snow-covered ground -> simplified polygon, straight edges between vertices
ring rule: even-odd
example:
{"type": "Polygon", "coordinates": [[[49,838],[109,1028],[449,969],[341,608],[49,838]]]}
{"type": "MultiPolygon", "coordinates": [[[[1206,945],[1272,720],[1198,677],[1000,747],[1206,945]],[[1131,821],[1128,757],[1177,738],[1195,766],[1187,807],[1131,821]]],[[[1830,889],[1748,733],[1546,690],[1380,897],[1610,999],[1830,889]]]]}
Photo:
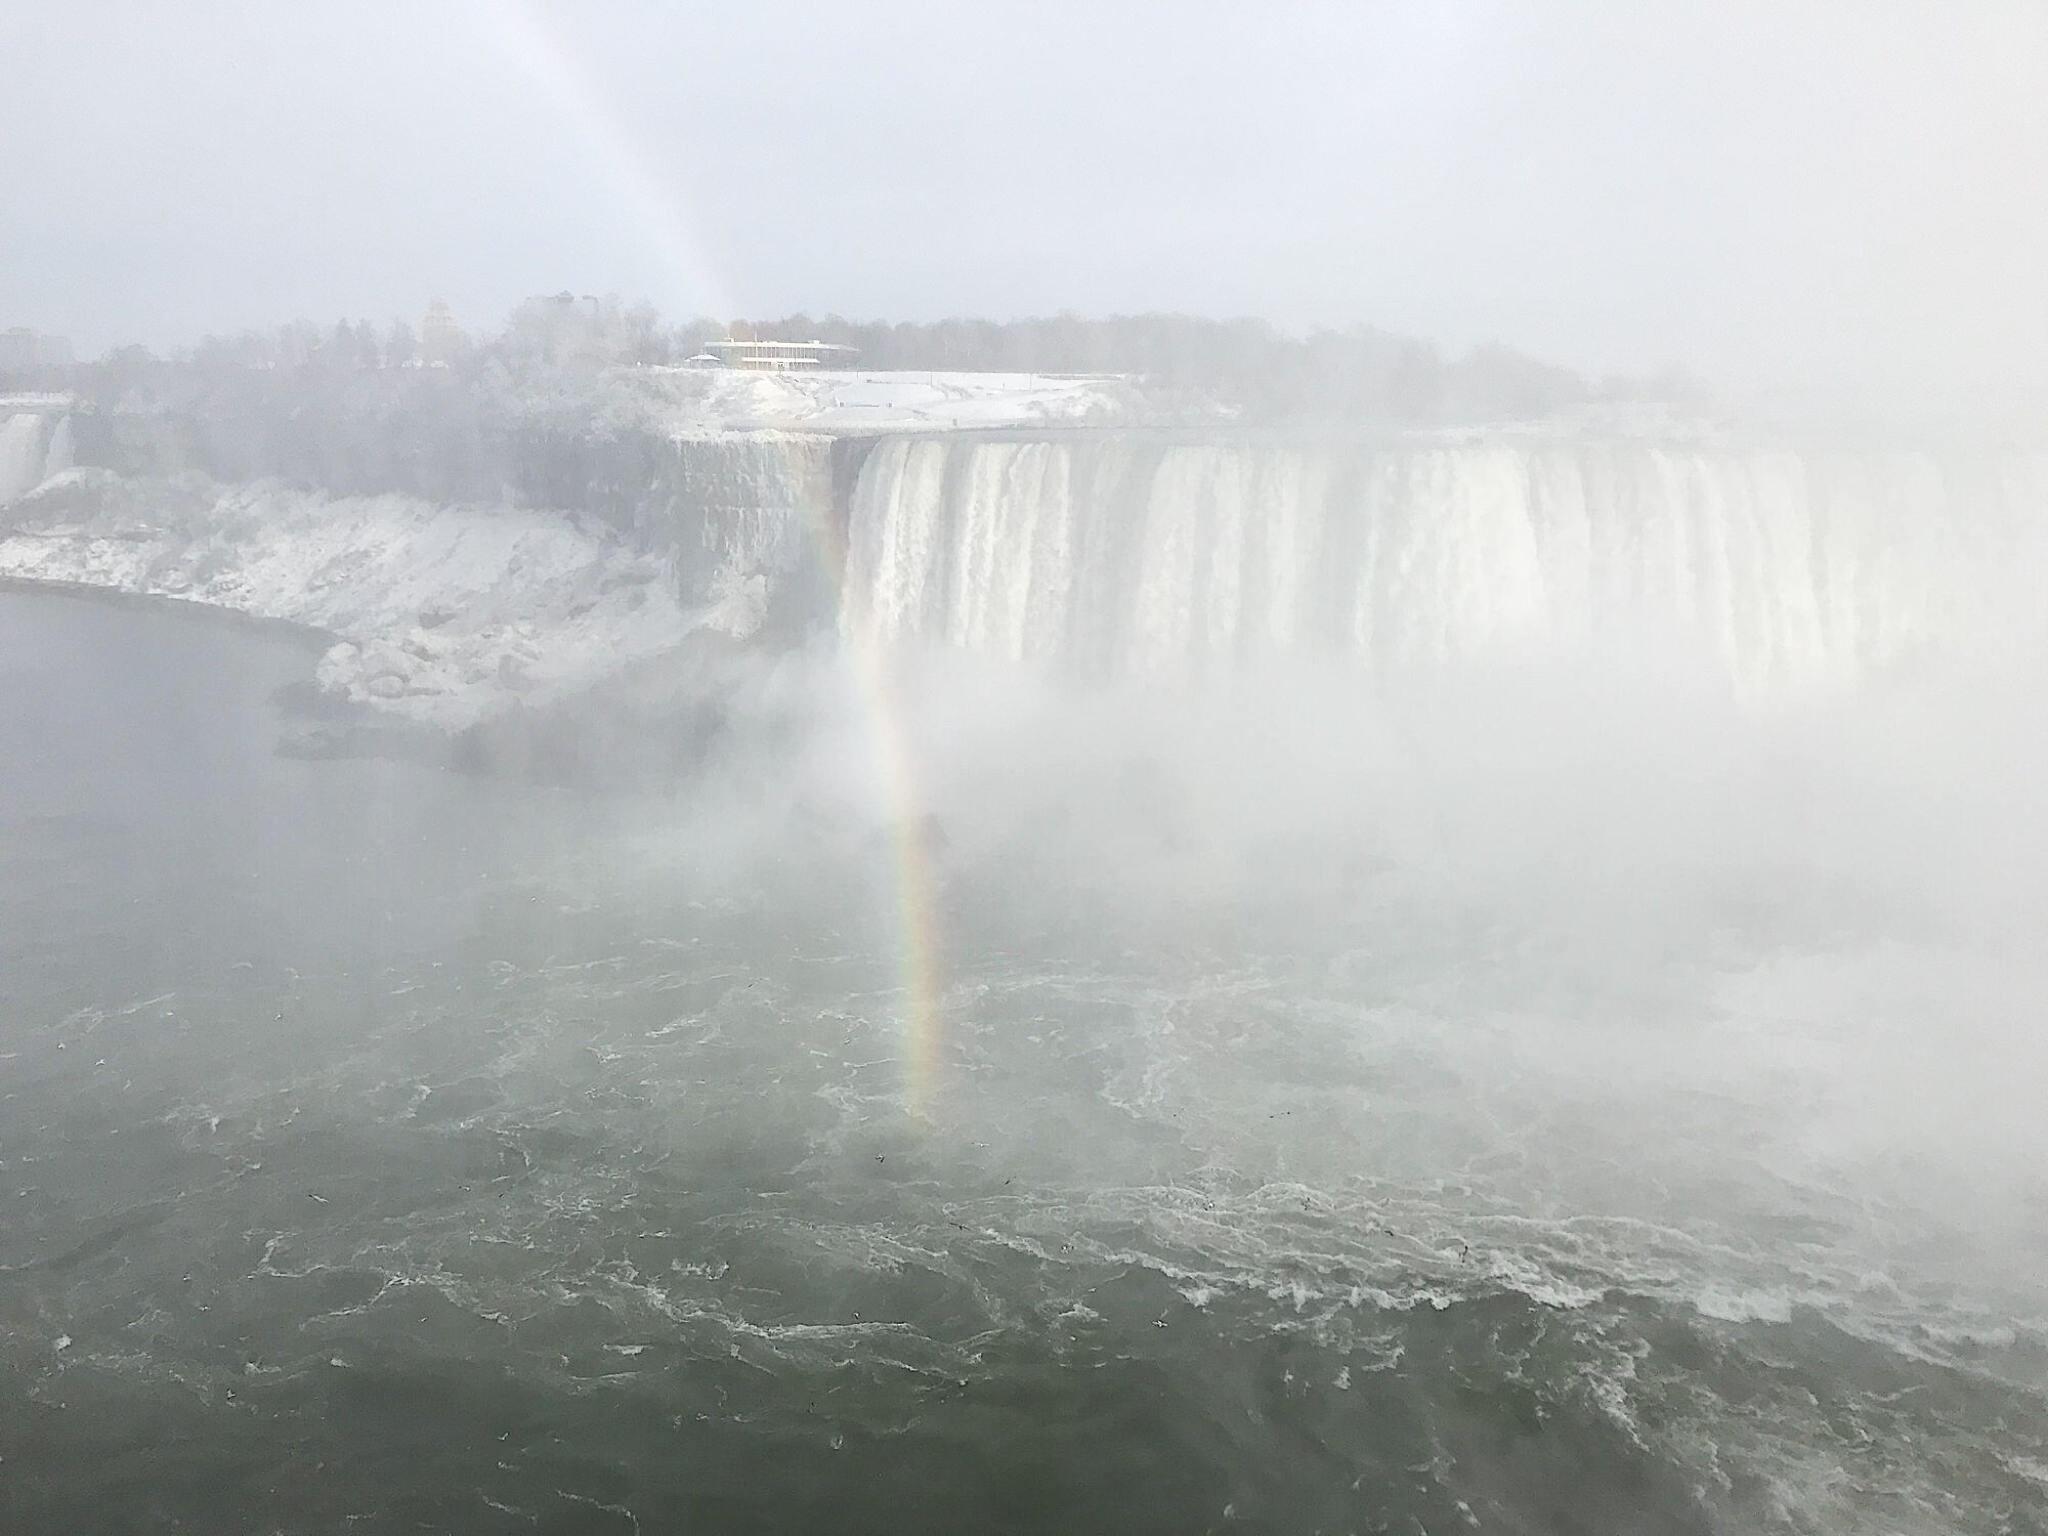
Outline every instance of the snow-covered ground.
{"type": "Polygon", "coordinates": [[[0,577],[180,599],[315,628],[337,637],[317,671],[322,688],[383,713],[442,728],[458,728],[520,701],[538,702],[580,689],[705,627],[743,631],[752,620],[744,601],[686,611],[661,559],[635,552],[607,529],[556,513],[503,507],[439,506],[408,497],[333,498],[267,481],[226,487],[206,482],[128,481],[101,470],[62,470],[0,515],[0,577]]]}
{"type": "Polygon", "coordinates": [[[1133,419],[1140,401],[1134,386],[1121,376],[969,372],[876,371],[825,371],[781,374],[722,369],[671,368],[635,370],[635,381],[666,408],[671,429],[682,435],[764,427],[842,432],[985,428],[1018,425],[1108,425],[1133,419]]]}

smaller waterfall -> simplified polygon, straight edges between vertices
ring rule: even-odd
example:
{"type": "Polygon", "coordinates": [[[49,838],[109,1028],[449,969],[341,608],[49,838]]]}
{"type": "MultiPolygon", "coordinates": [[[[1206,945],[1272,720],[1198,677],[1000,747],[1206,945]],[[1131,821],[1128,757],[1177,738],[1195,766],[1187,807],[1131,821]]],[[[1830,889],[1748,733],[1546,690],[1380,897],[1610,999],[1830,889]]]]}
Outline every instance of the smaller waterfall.
{"type": "Polygon", "coordinates": [[[75,466],[75,452],[72,419],[68,414],[58,418],[45,449],[42,478],[46,479],[75,466]]]}
{"type": "Polygon", "coordinates": [[[11,502],[33,490],[51,473],[71,465],[70,435],[66,418],[52,418],[47,412],[15,410],[0,421],[0,504],[11,502]]]}

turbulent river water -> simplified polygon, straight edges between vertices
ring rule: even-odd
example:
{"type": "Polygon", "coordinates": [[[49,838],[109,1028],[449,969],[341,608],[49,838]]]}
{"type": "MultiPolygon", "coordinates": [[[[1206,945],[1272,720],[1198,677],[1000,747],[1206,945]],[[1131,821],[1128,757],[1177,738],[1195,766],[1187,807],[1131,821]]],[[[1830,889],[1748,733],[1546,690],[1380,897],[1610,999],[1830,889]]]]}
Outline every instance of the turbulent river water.
{"type": "MultiPolygon", "coordinates": [[[[2048,1206],[2041,1173],[2040,731],[2030,712],[1931,686],[1888,705],[1770,716],[1625,676],[1449,679],[1415,696],[1296,676],[1229,701],[1053,692],[1015,676],[925,677],[897,722],[925,763],[944,1001],[937,1084],[919,1114],[906,1107],[899,843],[855,788],[870,719],[824,702],[781,787],[755,757],[662,797],[597,796],[388,763],[283,758],[273,690],[311,670],[300,640],[167,610],[0,593],[0,1517],[7,1531],[739,1531],[2032,1532],[2048,1526],[2048,1206]]],[[[840,698],[833,661],[776,697],[840,698]]]]}

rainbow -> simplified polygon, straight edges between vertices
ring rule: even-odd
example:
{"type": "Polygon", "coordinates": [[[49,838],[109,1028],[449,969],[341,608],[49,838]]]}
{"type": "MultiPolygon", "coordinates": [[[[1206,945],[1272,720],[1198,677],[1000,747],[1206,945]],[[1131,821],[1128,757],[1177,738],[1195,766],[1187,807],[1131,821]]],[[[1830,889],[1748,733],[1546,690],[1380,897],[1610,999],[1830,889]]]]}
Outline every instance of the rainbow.
{"type": "Polygon", "coordinates": [[[518,74],[534,87],[537,95],[559,117],[612,198],[638,230],[649,251],[660,261],[674,293],[693,297],[699,313],[724,316],[733,313],[731,297],[671,195],[669,178],[651,164],[634,136],[540,14],[520,0],[469,0],[468,10],[483,40],[518,74]]]}
{"type": "Polygon", "coordinates": [[[879,770],[889,801],[886,808],[891,824],[903,993],[906,1000],[904,1019],[904,1086],[907,1108],[920,1118],[928,1118],[939,1084],[943,1012],[942,948],[935,873],[922,800],[914,774],[914,761],[900,713],[893,709],[875,649],[865,638],[855,648],[869,654],[863,666],[874,669],[869,685],[879,770]]]}
{"type": "MultiPolygon", "coordinates": [[[[891,838],[903,998],[903,1090],[906,1107],[915,1117],[927,1118],[938,1089],[942,1051],[943,985],[936,877],[911,739],[891,684],[885,653],[864,613],[845,592],[845,535],[827,517],[812,526],[814,544],[835,589],[849,605],[843,630],[869,725],[891,838]]],[[[731,314],[732,301],[672,196],[672,182],[647,160],[635,138],[541,15],[520,0],[470,0],[469,10],[479,33],[561,119],[660,262],[674,293],[690,296],[698,313],[731,314]]]]}
{"type": "Polygon", "coordinates": [[[886,654],[859,594],[846,589],[847,537],[828,512],[813,521],[812,535],[833,590],[841,595],[844,641],[869,725],[891,838],[904,1014],[904,1092],[907,1109],[918,1118],[927,1118],[937,1091],[940,1072],[943,1012],[942,937],[928,818],[906,714],[897,702],[886,654]]]}

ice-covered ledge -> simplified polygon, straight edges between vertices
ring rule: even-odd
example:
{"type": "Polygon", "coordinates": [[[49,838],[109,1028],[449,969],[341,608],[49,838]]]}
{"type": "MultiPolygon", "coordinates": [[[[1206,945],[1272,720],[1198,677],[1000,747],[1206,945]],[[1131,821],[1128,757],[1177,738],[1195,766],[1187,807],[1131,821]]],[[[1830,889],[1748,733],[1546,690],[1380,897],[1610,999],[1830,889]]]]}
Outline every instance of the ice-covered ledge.
{"type": "Polygon", "coordinates": [[[684,435],[766,429],[846,433],[1021,427],[1106,426],[1134,422],[1145,415],[1143,390],[1131,380],[1118,375],[1002,372],[821,370],[812,372],[771,372],[663,367],[622,370],[612,376],[613,386],[642,413],[646,424],[684,435]]]}

